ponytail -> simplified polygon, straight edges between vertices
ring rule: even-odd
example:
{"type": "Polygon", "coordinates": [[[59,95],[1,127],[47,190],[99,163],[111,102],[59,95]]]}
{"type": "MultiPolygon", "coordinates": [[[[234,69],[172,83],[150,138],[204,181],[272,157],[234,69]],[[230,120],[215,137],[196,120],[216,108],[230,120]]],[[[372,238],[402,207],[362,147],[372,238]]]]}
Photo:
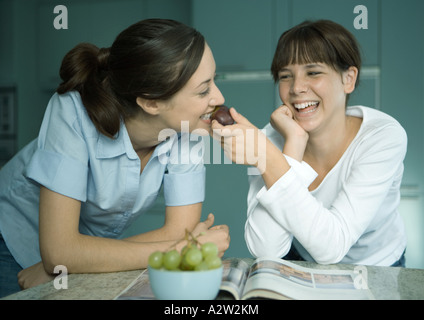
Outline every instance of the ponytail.
{"type": "Polygon", "coordinates": [[[122,115],[122,110],[109,85],[108,72],[108,61],[110,49],[106,48],[99,48],[94,45],[87,43],[81,43],[67,53],[62,62],[60,70],[60,76],[63,81],[58,87],[57,92],[61,94],[74,90],[79,92],[90,119],[98,130],[103,134],[111,138],[119,131],[122,115]]]}

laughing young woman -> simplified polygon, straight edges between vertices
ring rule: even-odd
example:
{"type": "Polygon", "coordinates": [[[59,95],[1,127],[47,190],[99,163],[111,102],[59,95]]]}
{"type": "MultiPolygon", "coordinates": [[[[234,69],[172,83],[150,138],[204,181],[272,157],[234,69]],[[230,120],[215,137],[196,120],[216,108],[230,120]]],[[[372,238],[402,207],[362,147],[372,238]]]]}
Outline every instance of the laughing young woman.
{"type": "MultiPolygon", "coordinates": [[[[181,133],[170,136],[164,141],[159,138],[163,129],[180,133],[182,121],[187,121],[190,132],[197,129],[210,131],[210,120],[204,120],[215,107],[225,101],[214,81],[216,67],[212,53],[201,34],[192,28],[171,20],[151,19],[134,24],[121,33],[110,48],[101,49],[89,44],[78,45],[65,56],[60,72],[63,82],[48,104],[38,139],[28,145],[0,171],[0,242],[1,248],[0,273],[2,277],[0,296],[19,290],[17,273],[24,268],[19,277],[21,285],[28,287],[43,281],[56,265],[65,265],[70,273],[106,272],[136,269],[146,267],[149,254],[156,250],[164,250],[184,238],[186,228],[199,236],[201,242],[211,241],[217,244],[222,255],[229,245],[228,226],[213,226],[214,218],[212,214],[203,222],[199,222],[205,189],[205,171],[201,156],[188,163],[179,163],[181,133]],[[155,201],[161,188],[164,193],[166,206],[164,227],[125,239],[119,239],[127,227],[141,214],[147,211],[155,201]]],[[[184,241],[180,241],[176,248],[184,246],[184,241]]],[[[193,148],[199,142],[191,142],[193,148]]]]}
{"type": "MultiPolygon", "coordinates": [[[[405,131],[397,121],[383,112],[363,106],[347,107],[348,96],[354,91],[359,78],[361,60],[357,42],[351,33],[341,26],[330,21],[304,22],[286,32],[280,38],[271,68],[275,80],[278,84],[280,96],[284,104],[273,112],[270,123],[263,130],[267,136],[266,153],[260,154],[258,150],[261,146],[250,144],[255,149],[257,156],[266,158],[253,165],[265,164],[258,168],[261,174],[250,177],[247,220],[245,227],[245,238],[249,249],[254,256],[267,256],[303,259],[324,264],[343,263],[387,266],[394,265],[404,265],[404,253],[406,246],[406,237],[403,222],[398,211],[403,164],[407,146],[407,137],[405,131]]],[[[232,129],[235,136],[246,130],[257,130],[249,121],[235,111],[230,110],[237,124],[226,128],[232,129]]],[[[231,150],[236,160],[237,141],[244,141],[236,138],[224,145],[224,149],[231,150]]],[[[222,126],[213,122],[212,127],[217,129],[222,126]]]]}

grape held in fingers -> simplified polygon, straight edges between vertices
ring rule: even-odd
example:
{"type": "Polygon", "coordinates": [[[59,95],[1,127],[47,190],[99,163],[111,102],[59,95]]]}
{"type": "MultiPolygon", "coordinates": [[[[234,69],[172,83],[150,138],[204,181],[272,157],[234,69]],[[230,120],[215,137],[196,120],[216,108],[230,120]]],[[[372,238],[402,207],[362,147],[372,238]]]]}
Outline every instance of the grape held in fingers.
{"type": "Polygon", "coordinates": [[[234,120],[231,115],[227,106],[223,105],[219,106],[217,106],[211,117],[211,120],[216,120],[221,124],[225,126],[226,125],[230,125],[234,124],[234,120]]]}

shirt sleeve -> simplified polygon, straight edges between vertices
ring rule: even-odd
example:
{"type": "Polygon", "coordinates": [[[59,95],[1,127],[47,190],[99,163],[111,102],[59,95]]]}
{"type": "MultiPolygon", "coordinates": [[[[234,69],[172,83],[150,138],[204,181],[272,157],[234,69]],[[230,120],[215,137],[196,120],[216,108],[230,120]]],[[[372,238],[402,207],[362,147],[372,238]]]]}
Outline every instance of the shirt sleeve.
{"type": "MultiPolygon", "coordinates": [[[[268,192],[260,175],[250,175],[249,178],[248,207],[248,217],[245,226],[245,240],[248,248],[252,255],[256,257],[264,256],[281,257],[285,255],[290,249],[293,235],[281,225],[268,212],[266,206],[259,202],[261,195],[268,192]],[[270,242],[269,237],[273,238],[270,242]]],[[[306,188],[316,179],[317,173],[304,161],[300,162],[286,155],[284,155],[291,168],[284,176],[285,181],[297,183],[306,188]]]]}
{"type": "Polygon", "coordinates": [[[164,177],[164,190],[165,202],[167,206],[180,206],[193,204],[203,202],[205,198],[205,187],[206,171],[203,159],[205,146],[202,137],[192,134],[180,134],[171,148],[167,168],[164,177]]]}
{"type": "Polygon", "coordinates": [[[78,106],[78,100],[70,93],[62,95],[55,94],[50,101],[45,112],[38,139],[38,147],[30,161],[26,171],[26,176],[38,183],[53,191],[81,201],[86,201],[88,166],[88,154],[86,144],[83,137],[81,125],[84,110],[82,110],[83,106],[78,106]]]}
{"type": "Polygon", "coordinates": [[[292,168],[283,176],[268,190],[257,180],[250,183],[248,217],[246,224],[246,239],[249,247],[255,256],[268,255],[280,257],[286,254],[290,247],[293,235],[317,262],[325,264],[339,262],[362,235],[372,220],[388,193],[398,175],[402,171],[407,142],[406,134],[402,127],[394,125],[389,125],[374,131],[363,139],[355,151],[355,157],[351,164],[350,174],[342,181],[340,189],[333,188],[328,192],[338,192],[331,206],[326,207],[309,192],[307,187],[292,168]]]}

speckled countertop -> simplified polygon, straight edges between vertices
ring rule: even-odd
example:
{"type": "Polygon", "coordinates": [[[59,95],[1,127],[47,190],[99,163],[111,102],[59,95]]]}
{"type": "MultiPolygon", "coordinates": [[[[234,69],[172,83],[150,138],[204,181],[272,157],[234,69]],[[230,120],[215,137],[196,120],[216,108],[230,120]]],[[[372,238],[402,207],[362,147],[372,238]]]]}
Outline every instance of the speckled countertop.
{"type": "Polygon", "coordinates": [[[69,274],[68,276],[67,289],[56,289],[54,285],[53,281],[34,287],[6,297],[3,299],[18,300],[109,300],[113,299],[131,283],[143,270],[136,270],[136,271],[90,274],[69,274]]]}
{"type": "MultiPolygon", "coordinates": [[[[109,300],[113,299],[123,291],[133,281],[144,271],[142,270],[136,270],[134,271],[109,273],[91,274],[70,274],[68,277],[67,289],[55,289],[53,281],[17,293],[3,298],[6,300],[109,300]]],[[[416,269],[366,266],[369,288],[376,299],[381,300],[394,300],[403,299],[407,300],[418,299],[424,299],[424,270],[416,269]]],[[[354,265],[319,265],[307,262],[295,262],[302,266],[321,269],[348,270],[354,270],[354,265]]]]}

